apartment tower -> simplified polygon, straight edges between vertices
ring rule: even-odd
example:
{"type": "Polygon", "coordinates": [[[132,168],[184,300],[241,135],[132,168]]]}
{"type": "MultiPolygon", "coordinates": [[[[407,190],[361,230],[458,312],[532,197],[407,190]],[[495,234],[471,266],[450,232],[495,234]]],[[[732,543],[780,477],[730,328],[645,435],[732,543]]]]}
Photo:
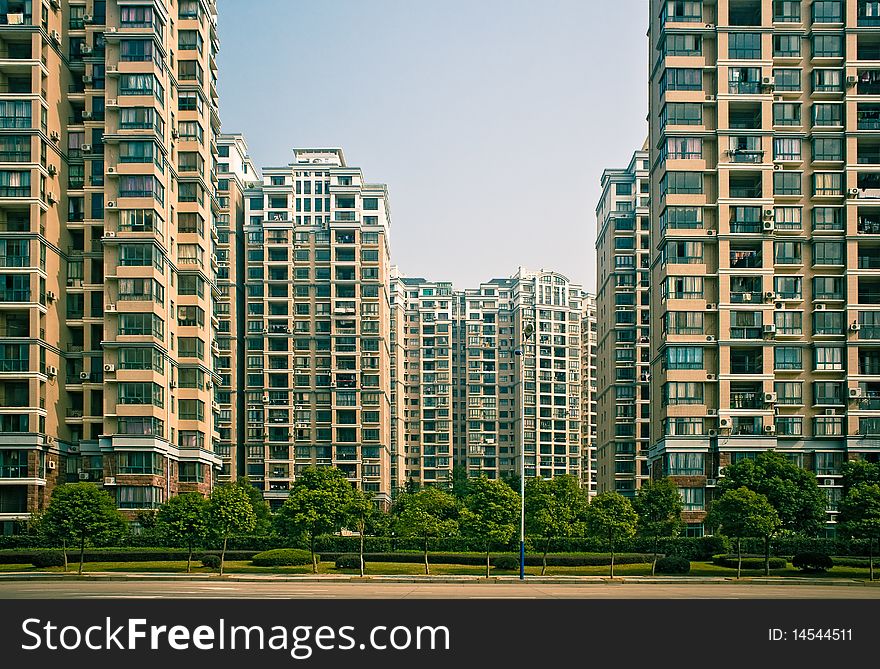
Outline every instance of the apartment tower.
{"type": "Polygon", "coordinates": [[[351,482],[384,504],[390,502],[391,368],[391,324],[389,243],[390,215],[386,186],[366,182],[359,168],[348,166],[341,149],[307,148],[294,150],[294,161],[283,167],[264,167],[261,182],[245,190],[245,385],[246,421],[244,435],[245,473],[275,507],[284,501],[298,470],[311,465],[332,465],[344,471],[351,482]]]}
{"type": "Polygon", "coordinates": [[[592,496],[597,492],[598,457],[596,445],[597,436],[598,400],[597,372],[598,356],[596,298],[595,294],[585,293],[582,302],[581,335],[581,410],[582,456],[581,479],[583,484],[592,496]]]}
{"type": "Polygon", "coordinates": [[[833,523],[840,492],[840,467],[848,458],[878,459],[880,419],[880,291],[880,34],[880,13],[877,2],[721,0],[711,3],[651,0],[650,32],[650,152],[653,255],[652,308],[657,317],[652,339],[652,476],[668,475],[680,486],[692,532],[699,533],[705,508],[726,465],[773,448],[814,473],[828,496],[828,522],[833,523]]]}
{"type": "Polygon", "coordinates": [[[601,180],[602,192],[596,211],[598,232],[596,245],[597,255],[596,337],[597,433],[596,442],[597,492],[615,491],[631,497],[648,477],[647,458],[650,440],[649,416],[650,404],[650,246],[648,150],[635,151],[626,169],[606,169],[601,180]]]}

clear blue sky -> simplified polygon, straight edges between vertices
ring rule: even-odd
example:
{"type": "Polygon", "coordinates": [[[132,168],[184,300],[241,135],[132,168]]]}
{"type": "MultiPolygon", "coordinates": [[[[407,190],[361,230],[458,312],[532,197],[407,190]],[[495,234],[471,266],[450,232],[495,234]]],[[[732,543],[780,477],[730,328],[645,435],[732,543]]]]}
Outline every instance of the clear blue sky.
{"type": "Polygon", "coordinates": [[[452,281],[460,289],[497,276],[509,276],[519,267],[555,269],[592,288],[595,283],[595,211],[603,168],[624,166],[646,136],[647,46],[647,0],[302,0],[219,0],[221,118],[225,132],[244,132],[257,166],[288,164],[293,146],[342,146],[349,164],[361,167],[369,181],[388,183],[392,212],[392,259],[407,275],[452,281]]]}

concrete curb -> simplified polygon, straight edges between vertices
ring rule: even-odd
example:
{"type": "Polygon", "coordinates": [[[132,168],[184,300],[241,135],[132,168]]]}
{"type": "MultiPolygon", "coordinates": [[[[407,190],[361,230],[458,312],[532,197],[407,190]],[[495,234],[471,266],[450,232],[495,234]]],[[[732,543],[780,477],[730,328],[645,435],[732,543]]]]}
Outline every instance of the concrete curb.
{"type": "MultiPolygon", "coordinates": [[[[521,583],[517,576],[500,576],[487,578],[476,576],[376,576],[361,577],[345,575],[287,575],[229,574],[222,576],[214,574],[126,574],[103,572],[94,572],[81,575],[44,572],[7,572],[0,575],[0,582],[52,581],[183,582],[248,582],[321,583],[325,584],[342,583],[376,584],[381,583],[407,583],[414,584],[443,583],[450,584],[487,583],[508,584],[521,583]]],[[[859,586],[880,587],[880,583],[854,579],[842,579],[759,577],[749,577],[738,580],[731,577],[669,577],[625,576],[613,579],[603,576],[560,576],[550,577],[530,576],[525,579],[525,584],[618,585],[637,584],[641,585],[654,584],[661,585],[704,584],[815,586],[859,586]]]]}

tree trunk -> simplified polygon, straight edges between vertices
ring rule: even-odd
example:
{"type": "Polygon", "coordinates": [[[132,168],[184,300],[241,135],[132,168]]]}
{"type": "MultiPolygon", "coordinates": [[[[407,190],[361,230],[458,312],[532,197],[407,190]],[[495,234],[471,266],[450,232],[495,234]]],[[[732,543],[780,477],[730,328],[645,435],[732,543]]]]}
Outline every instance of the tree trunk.
{"type": "Polygon", "coordinates": [[[430,575],[429,567],[428,552],[428,539],[427,535],[424,539],[424,559],[425,575],[430,575]]]}
{"type": "Polygon", "coordinates": [[[362,525],[360,529],[359,555],[360,561],[360,576],[363,578],[365,574],[364,551],[364,535],[365,527],[362,525]]]}
{"type": "Polygon", "coordinates": [[[652,577],[655,576],[659,543],[659,537],[655,537],[653,547],[652,570],[652,577]]]}
{"type": "Polygon", "coordinates": [[[309,538],[311,556],[312,560],[312,569],[313,567],[312,573],[316,575],[318,571],[317,568],[317,558],[315,552],[314,541],[315,539],[314,534],[310,534],[310,540],[309,538]]]}
{"type": "Polygon", "coordinates": [[[226,552],[228,537],[224,536],[223,544],[220,559],[219,575],[222,576],[224,571],[225,553],[226,552]]]}
{"type": "Polygon", "coordinates": [[[770,537],[766,536],[764,539],[764,546],[765,550],[764,561],[764,576],[770,576],[770,537]]]}
{"type": "Polygon", "coordinates": [[[547,554],[549,550],[550,542],[549,538],[545,540],[543,555],[542,558],[542,563],[541,576],[544,576],[545,574],[547,563],[547,554]]]}
{"type": "Polygon", "coordinates": [[[84,552],[86,537],[84,532],[81,536],[80,551],[80,559],[78,571],[78,574],[81,575],[83,571],[84,552]]]}
{"type": "Polygon", "coordinates": [[[609,540],[611,553],[610,576],[612,580],[614,577],[615,553],[615,550],[613,536],[613,532],[609,532],[609,540]]]}
{"type": "Polygon", "coordinates": [[[66,538],[62,540],[63,564],[65,573],[68,572],[69,565],[68,564],[67,545],[66,538]]]}
{"type": "Polygon", "coordinates": [[[741,539],[737,537],[737,554],[738,558],[737,565],[737,579],[741,578],[741,567],[742,563],[741,548],[741,539]]]}
{"type": "Polygon", "coordinates": [[[487,547],[486,554],[486,578],[488,579],[490,576],[490,549],[491,548],[487,547]]]}
{"type": "Polygon", "coordinates": [[[193,547],[190,543],[189,547],[187,563],[186,571],[187,573],[191,573],[191,564],[193,552],[193,547]]]}

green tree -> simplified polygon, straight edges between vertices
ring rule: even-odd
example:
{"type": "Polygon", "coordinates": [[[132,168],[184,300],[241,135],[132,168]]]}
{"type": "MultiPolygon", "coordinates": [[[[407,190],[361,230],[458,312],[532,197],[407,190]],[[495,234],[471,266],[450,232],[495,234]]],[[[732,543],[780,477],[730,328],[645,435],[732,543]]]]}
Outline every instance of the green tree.
{"type": "Polygon", "coordinates": [[[189,492],[172,497],[160,506],[156,519],[156,529],[163,540],[173,545],[183,545],[188,549],[187,566],[187,573],[191,572],[191,565],[194,548],[204,542],[208,535],[208,502],[201,494],[194,492],[189,492]]]}
{"type": "Polygon", "coordinates": [[[636,531],[638,518],[629,499],[616,492],[611,491],[596,495],[591,501],[587,509],[586,519],[588,532],[593,535],[608,539],[611,553],[610,578],[614,579],[615,550],[618,542],[633,537],[636,531]]]}
{"type": "Polygon", "coordinates": [[[541,576],[546,573],[546,558],[553,540],[577,536],[583,536],[586,524],[586,510],[589,504],[588,492],[580,486],[578,480],[571,476],[558,476],[551,479],[532,478],[527,481],[525,490],[526,530],[528,534],[542,539],[542,563],[541,576]]]}
{"type": "Polygon", "coordinates": [[[457,500],[462,501],[466,497],[468,490],[469,479],[466,467],[460,465],[456,465],[453,467],[451,480],[450,491],[457,500]]]}
{"type": "Polygon", "coordinates": [[[50,540],[61,544],[64,555],[64,567],[67,571],[67,544],[79,544],[80,556],[78,574],[82,574],[85,547],[88,543],[92,544],[106,542],[124,534],[126,527],[125,518],[118,510],[114,501],[108,493],[93,483],[84,482],[60,485],[53,491],[49,505],[40,520],[41,530],[50,540]]]}
{"type": "Polygon", "coordinates": [[[317,573],[317,557],[315,551],[315,540],[317,536],[339,532],[345,526],[347,509],[354,494],[354,488],[341,470],[333,467],[310,467],[302,470],[298,475],[286,500],[276,515],[276,525],[280,534],[294,541],[307,540],[311,554],[313,573],[317,573]]]}
{"type": "Polygon", "coordinates": [[[394,528],[399,535],[405,537],[417,537],[423,541],[425,575],[430,574],[428,552],[430,539],[455,535],[458,528],[456,500],[452,495],[436,487],[428,487],[414,493],[407,493],[399,498],[394,521],[394,528]]]}
{"type": "MultiPolygon", "coordinates": [[[[743,486],[723,493],[720,498],[714,501],[706,518],[706,525],[717,528],[719,532],[736,540],[737,558],[737,579],[741,576],[742,557],[741,544],[742,538],[761,538],[766,539],[774,534],[780,527],[781,521],[777,512],[764,495],[743,486]]],[[[769,566],[765,555],[765,573],[769,573],[769,566]]]]}
{"type": "Polygon", "coordinates": [[[482,476],[470,481],[468,494],[465,498],[459,521],[462,534],[475,543],[483,546],[486,558],[486,578],[490,576],[490,556],[493,545],[507,545],[517,532],[520,515],[520,496],[503,481],[482,476]]]}
{"type": "Polygon", "coordinates": [[[222,549],[220,559],[220,575],[223,576],[225,557],[228,539],[232,536],[253,532],[256,522],[256,518],[247,492],[239,486],[233,485],[223,485],[215,488],[208,502],[207,512],[210,531],[217,537],[222,540],[222,549]]]}
{"type": "Polygon", "coordinates": [[[668,478],[647,482],[639,489],[632,505],[638,516],[637,533],[651,541],[653,546],[652,575],[655,574],[659,543],[662,538],[678,536],[683,524],[681,518],[683,507],[681,497],[677,487],[668,478]]]}
{"type": "Polygon", "coordinates": [[[850,489],[839,505],[838,523],[840,530],[854,538],[867,540],[869,544],[869,568],[871,581],[875,579],[874,566],[875,543],[880,539],[880,485],[874,484],[860,483],[850,489]]]}
{"type": "Polygon", "coordinates": [[[370,528],[372,518],[380,513],[372,500],[372,496],[360,490],[353,490],[346,509],[347,524],[357,531],[359,536],[359,550],[360,576],[364,577],[364,539],[370,528]]]}
{"type": "Polygon", "coordinates": [[[263,496],[263,492],[258,488],[253,485],[247,477],[238,478],[231,484],[240,488],[246,493],[248,497],[256,518],[255,526],[253,532],[260,535],[267,535],[271,533],[272,527],[272,514],[269,506],[263,496]]]}
{"type": "Polygon", "coordinates": [[[843,490],[842,492],[843,498],[847,495],[850,489],[855,487],[860,484],[880,485],[880,464],[869,462],[865,460],[850,460],[843,464],[841,469],[843,490]]]}
{"type": "MultiPolygon", "coordinates": [[[[824,526],[827,502],[826,494],[819,488],[815,474],[796,465],[776,451],[764,451],[754,459],[744,459],[724,469],[724,477],[719,480],[719,489],[722,494],[727,491],[745,487],[766,497],[778,514],[782,529],[815,537],[824,526]]],[[[769,576],[770,535],[764,538],[765,574],[769,576]]]]}

